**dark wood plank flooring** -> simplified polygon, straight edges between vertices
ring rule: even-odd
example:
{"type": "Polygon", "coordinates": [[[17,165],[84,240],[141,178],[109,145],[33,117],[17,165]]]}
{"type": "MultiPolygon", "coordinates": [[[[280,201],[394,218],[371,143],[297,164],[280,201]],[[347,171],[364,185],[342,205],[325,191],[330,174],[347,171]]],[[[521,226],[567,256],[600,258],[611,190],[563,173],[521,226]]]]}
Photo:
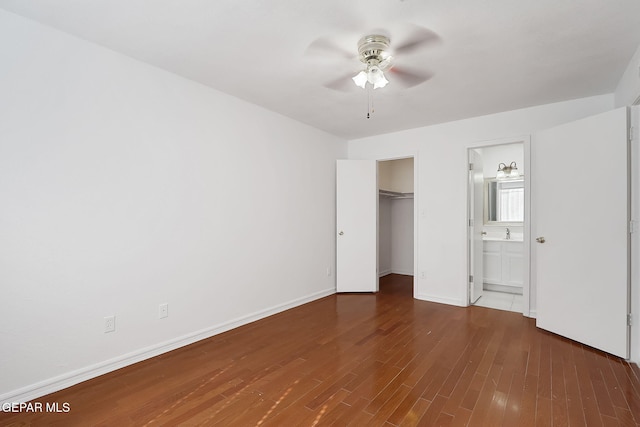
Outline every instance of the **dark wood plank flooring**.
{"type": "Polygon", "coordinates": [[[640,382],[636,365],[535,328],[535,321],[514,313],[478,307],[461,308],[414,300],[410,276],[389,275],[382,279],[379,294],[333,295],[41,398],[37,402],[69,403],[69,413],[0,414],[0,425],[122,426],[187,425],[264,426],[318,426],[322,425],[387,426],[500,426],[640,426],[640,382]]]}

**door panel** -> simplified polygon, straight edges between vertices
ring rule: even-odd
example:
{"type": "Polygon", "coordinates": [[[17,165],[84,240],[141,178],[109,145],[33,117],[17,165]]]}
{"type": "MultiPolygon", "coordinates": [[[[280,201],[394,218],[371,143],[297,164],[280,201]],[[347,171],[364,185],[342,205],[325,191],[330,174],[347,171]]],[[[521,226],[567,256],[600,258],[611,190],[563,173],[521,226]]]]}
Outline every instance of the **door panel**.
{"type": "Polygon", "coordinates": [[[337,259],[336,270],[337,292],[377,292],[378,288],[377,259],[377,206],[378,201],[377,178],[377,162],[370,160],[337,160],[337,197],[336,201],[337,209],[337,259]]]}
{"type": "Polygon", "coordinates": [[[532,243],[536,262],[537,292],[537,326],[544,329],[621,357],[628,357],[628,333],[626,317],[628,310],[628,191],[629,185],[627,159],[627,110],[623,108],[556,127],[536,134],[532,147],[532,206],[534,214],[533,237],[545,242],[532,243]]]}
{"type": "Polygon", "coordinates": [[[484,181],[482,157],[476,150],[469,150],[469,160],[472,168],[469,172],[469,240],[470,238],[469,246],[470,274],[474,276],[470,286],[470,303],[473,304],[482,296],[484,275],[483,270],[483,241],[482,237],[484,204],[484,181]]]}

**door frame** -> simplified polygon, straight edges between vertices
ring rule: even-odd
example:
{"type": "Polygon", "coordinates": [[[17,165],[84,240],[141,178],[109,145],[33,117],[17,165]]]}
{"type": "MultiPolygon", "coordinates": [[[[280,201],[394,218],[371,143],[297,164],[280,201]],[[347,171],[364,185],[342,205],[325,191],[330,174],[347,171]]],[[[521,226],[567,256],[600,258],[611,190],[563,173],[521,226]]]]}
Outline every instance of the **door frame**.
{"type": "MultiPolygon", "coordinates": [[[[532,279],[531,238],[531,199],[530,176],[525,176],[524,182],[525,192],[525,207],[523,229],[523,307],[522,314],[526,317],[536,317],[535,310],[531,310],[531,300],[535,301],[535,289],[531,285],[536,282],[532,279]]],[[[464,169],[468,174],[468,166],[470,162],[470,151],[475,149],[506,145],[518,143],[522,143],[523,147],[524,169],[530,175],[531,167],[531,139],[530,135],[521,136],[489,140],[474,142],[466,145],[465,165],[464,169]]],[[[465,225],[466,229],[466,234],[467,279],[464,284],[464,290],[466,297],[466,306],[470,306],[470,293],[468,276],[473,274],[470,270],[471,265],[470,252],[472,249],[470,243],[469,210],[470,196],[469,192],[470,190],[468,184],[466,188],[467,208],[465,225]]]]}
{"type": "Polygon", "coordinates": [[[631,210],[630,215],[631,225],[633,228],[630,234],[630,246],[629,250],[630,264],[630,270],[629,277],[630,281],[629,292],[629,312],[631,313],[630,342],[630,360],[640,365],[640,329],[639,325],[640,301],[640,234],[636,228],[640,223],[639,219],[640,217],[640,95],[634,102],[634,103],[629,109],[629,125],[634,129],[632,137],[629,143],[629,155],[630,187],[631,196],[630,208],[631,210]]]}
{"type": "MultiPolygon", "coordinates": [[[[418,286],[419,280],[418,273],[419,269],[418,262],[418,228],[419,218],[418,214],[419,210],[419,180],[418,153],[414,152],[406,155],[401,155],[390,157],[377,158],[375,159],[378,163],[380,162],[413,158],[414,201],[413,212],[413,256],[414,260],[413,265],[413,297],[418,294],[418,286]]],[[[376,228],[377,243],[379,246],[379,206],[378,204],[377,213],[377,230],[376,228]]]]}

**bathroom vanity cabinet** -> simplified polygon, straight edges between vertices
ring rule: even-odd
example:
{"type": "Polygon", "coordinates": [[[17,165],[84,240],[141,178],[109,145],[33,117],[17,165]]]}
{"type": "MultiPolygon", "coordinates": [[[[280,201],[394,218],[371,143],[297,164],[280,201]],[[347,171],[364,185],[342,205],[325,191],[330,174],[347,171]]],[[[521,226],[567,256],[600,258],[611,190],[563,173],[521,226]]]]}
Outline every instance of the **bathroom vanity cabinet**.
{"type": "Polygon", "coordinates": [[[483,264],[485,289],[517,293],[522,293],[523,279],[523,242],[516,240],[497,239],[483,241],[483,264]]]}

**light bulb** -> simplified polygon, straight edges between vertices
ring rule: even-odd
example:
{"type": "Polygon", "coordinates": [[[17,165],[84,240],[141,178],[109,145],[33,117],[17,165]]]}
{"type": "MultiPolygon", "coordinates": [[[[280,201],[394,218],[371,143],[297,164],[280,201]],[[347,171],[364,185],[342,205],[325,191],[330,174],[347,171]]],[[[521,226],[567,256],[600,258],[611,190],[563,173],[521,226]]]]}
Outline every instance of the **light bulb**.
{"type": "Polygon", "coordinates": [[[510,166],[509,166],[511,170],[510,171],[510,177],[513,178],[517,178],[519,175],[516,162],[511,162],[510,166]]]}

